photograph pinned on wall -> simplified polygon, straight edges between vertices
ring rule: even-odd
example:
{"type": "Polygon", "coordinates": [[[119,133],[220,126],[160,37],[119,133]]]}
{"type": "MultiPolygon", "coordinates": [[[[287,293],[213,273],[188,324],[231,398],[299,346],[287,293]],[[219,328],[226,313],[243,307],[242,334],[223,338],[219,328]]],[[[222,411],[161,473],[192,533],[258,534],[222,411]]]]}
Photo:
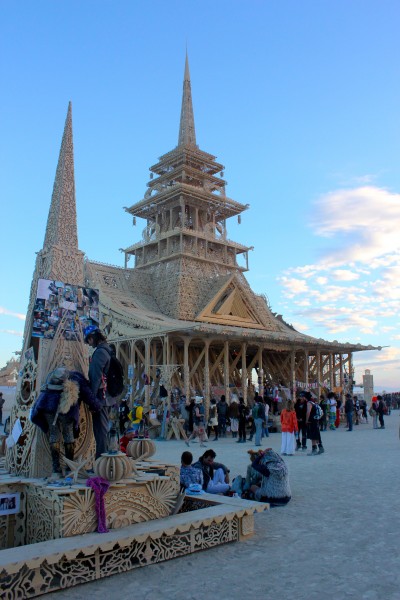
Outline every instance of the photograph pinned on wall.
{"type": "Polygon", "coordinates": [[[4,494],[0,494],[0,516],[8,515],[13,514],[20,512],[20,493],[6,493],[4,494]]]}
{"type": "Polygon", "coordinates": [[[77,330],[77,320],[79,319],[82,329],[89,325],[99,325],[99,297],[98,290],[77,286],[54,280],[39,279],[35,304],[33,311],[33,322],[32,337],[53,339],[60,323],[67,312],[63,336],[68,340],[76,340],[78,335],[77,330]]]}

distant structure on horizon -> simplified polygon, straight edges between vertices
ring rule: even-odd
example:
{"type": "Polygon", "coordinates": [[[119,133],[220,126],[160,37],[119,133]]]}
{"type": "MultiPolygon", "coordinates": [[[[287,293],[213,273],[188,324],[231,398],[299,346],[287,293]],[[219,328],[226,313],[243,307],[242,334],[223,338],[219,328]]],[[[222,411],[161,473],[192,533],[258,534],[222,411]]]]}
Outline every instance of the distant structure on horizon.
{"type": "Polygon", "coordinates": [[[364,400],[368,403],[370,403],[372,398],[374,395],[374,390],[373,375],[372,375],[370,370],[366,368],[363,378],[364,400]]]}

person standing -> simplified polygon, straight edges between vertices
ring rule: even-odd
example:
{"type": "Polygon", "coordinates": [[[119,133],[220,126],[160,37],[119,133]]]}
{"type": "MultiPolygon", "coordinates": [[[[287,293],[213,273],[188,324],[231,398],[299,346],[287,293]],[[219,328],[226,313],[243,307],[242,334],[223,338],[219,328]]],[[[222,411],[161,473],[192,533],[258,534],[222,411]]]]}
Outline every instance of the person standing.
{"type": "Polygon", "coordinates": [[[111,349],[107,342],[106,338],[97,326],[91,325],[84,329],[84,337],[85,343],[95,349],[90,359],[89,372],[89,380],[92,392],[98,399],[101,405],[101,409],[92,415],[93,431],[96,443],[96,459],[108,451],[109,416],[111,407],[115,404],[115,400],[107,395],[106,382],[106,378],[110,363],[111,349]]]}
{"type": "Polygon", "coordinates": [[[382,396],[378,395],[377,398],[376,409],[378,416],[380,425],[379,429],[385,429],[384,418],[385,409],[385,405],[382,396]]]}
{"type": "Polygon", "coordinates": [[[294,404],[292,400],[288,400],[286,406],[282,411],[280,416],[281,424],[282,437],[281,450],[281,455],[287,455],[291,456],[294,454],[295,444],[295,434],[298,430],[298,426],[297,422],[296,413],[294,409],[294,404]]]}
{"type": "Polygon", "coordinates": [[[214,430],[215,438],[211,441],[218,441],[218,424],[219,422],[217,414],[217,404],[215,399],[211,399],[210,404],[209,416],[207,434],[209,438],[212,430],[214,430]]]}
{"type": "Polygon", "coordinates": [[[376,396],[375,396],[373,397],[372,398],[371,405],[369,411],[373,421],[373,429],[378,429],[378,414],[377,407],[378,401],[376,396]]]}
{"type": "Polygon", "coordinates": [[[320,405],[323,412],[323,415],[319,422],[320,426],[320,431],[326,431],[327,427],[327,411],[328,409],[327,400],[324,394],[320,394],[320,405]]]}
{"type": "Polygon", "coordinates": [[[257,396],[255,404],[253,408],[253,419],[255,426],[255,446],[261,446],[261,441],[263,425],[265,418],[265,409],[262,396],[257,396]]]}
{"type": "Polygon", "coordinates": [[[230,424],[232,436],[233,439],[237,438],[239,422],[239,407],[236,396],[234,396],[228,408],[228,416],[230,420],[230,424]]]}
{"type": "Polygon", "coordinates": [[[246,443],[246,424],[247,408],[242,397],[239,400],[238,414],[239,418],[239,423],[238,430],[239,438],[237,443],[246,443]]]}
{"type": "Polygon", "coordinates": [[[0,392],[0,425],[3,425],[3,407],[5,403],[5,398],[4,400],[3,394],[4,393],[0,392]]]}
{"type": "Polygon", "coordinates": [[[203,402],[203,398],[199,396],[195,396],[195,401],[193,407],[193,431],[185,443],[188,447],[190,440],[198,436],[200,442],[200,446],[205,446],[204,442],[205,436],[205,412],[203,402]]]}
{"type": "Polygon", "coordinates": [[[263,435],[266,435],[264,436],[269,437],[269,431],[268,424],[270,407],[268,402],[266,398],[264,396],[264,404],[265,418],[263,430],[263,435]]]}
{"type": "Polygon", "coordinates": [[[295,406],[295,410],[297,419],[298,426],[298,430],[296,434],[296,451],[303,450],[303,451],[307,450],[307,431],[306,422],[307,406],[306,397],[304,396],[305,392],[300,392],[299,397],[296,402],[295,406]]]}
{"type": "Polygon", "coordinates": [[[336,411],[337,403],[335,395],[333,392],[329,392],[328,394],[328,398],[329,420],[329,426],[330,430],[335,430],[336,411]]]}
{"type": "Polygon", "coordinates": [[[353,417],[354,405],[353,400],[351,396],[352,395],[348,393],[347,395],[346,393],[345,408],[345,413],[346,415],[348,428],[347,431],[352,431],[353,429],[353,417]]]}
{"type": "Polygon", "coordinates": [[[317,406],[313,400],[310,392],[304,392],[307,400],[307,412],[306,416],[307,432],[307,438],[311,440],[312,446],[312,451],[307,455],[316,455],[324,453],[324,449],[322,443],[319,426],[319,420],[317,412],[317,406]]]}
{"type": "Polygon", "coordinates": [[[220,400],[216,406],[217,410],[218,429],[220,437],[226,437],[227,416],[228,406],[226,402],[225,395],[222,395],[220,400]]]}

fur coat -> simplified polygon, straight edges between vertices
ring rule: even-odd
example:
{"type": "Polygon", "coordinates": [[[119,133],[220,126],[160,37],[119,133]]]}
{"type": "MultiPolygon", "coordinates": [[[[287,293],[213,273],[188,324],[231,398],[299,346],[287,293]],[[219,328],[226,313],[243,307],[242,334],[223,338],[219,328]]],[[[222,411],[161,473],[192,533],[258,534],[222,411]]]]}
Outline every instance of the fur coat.
{"type": "Polygon", "coordinates": [[[85,402],[93,413],[101,409],[101,404],[91,391],[89,383],[83,375],[76,371],[71,371],[68,378],[64,384],[64,389],[59,391],[46,389],[43,389],[34,404],[31,411],[30,420],[47,434],[48,428],[48,424],[44,413],[55,414],[66,414],[74,423],[74,428],[77,429],[79,424],[79,406],[81,401],[85,402]]]}
{"type": "Polygon", "coordinates": [[[261,486],[255,493],[256,500],[260,500],[266,498],[271,500],[276,499],[277,501],[285,499],[286,503],[291,497],[291,491],[289,481],[289,476],[287,467],[280,455],[271,449],[267,449],[264,453],[259,453],[256,457],[252,464],[252,468],[257,471],[262,475],[261,486]]]}

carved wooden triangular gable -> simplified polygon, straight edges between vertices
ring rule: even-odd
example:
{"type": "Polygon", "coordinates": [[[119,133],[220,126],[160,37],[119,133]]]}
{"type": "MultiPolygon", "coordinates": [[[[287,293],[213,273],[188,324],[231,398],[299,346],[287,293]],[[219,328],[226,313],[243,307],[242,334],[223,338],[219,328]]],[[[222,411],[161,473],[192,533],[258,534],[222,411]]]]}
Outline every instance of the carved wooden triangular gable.
{"type": "Polygon", "coordinates": [[[246,293],[235,281],[233,275],[194,320],[217,324],[260,329],[266,329],[265,325],[260,321],[252,307],[252,302],[247,297],[246,293]]]}

